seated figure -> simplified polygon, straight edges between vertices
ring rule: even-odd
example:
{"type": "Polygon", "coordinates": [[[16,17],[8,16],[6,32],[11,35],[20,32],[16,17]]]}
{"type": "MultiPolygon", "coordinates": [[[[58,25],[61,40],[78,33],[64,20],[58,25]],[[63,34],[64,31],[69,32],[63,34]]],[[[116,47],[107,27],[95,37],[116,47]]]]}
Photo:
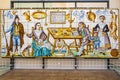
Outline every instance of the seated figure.
{"type": "Polygon", "coordinates": [[[43,30],[43,28],[42,28],[40,23],[39,22],[35,24],[35,30],[34,28],[31,34],[26,34],[29,38],[33,38],[32,41],[32,48],[34,51],[34,56],[47,56],[51,55],[51,46],[49,42],[47,40],[47,36],[43,30]]]}

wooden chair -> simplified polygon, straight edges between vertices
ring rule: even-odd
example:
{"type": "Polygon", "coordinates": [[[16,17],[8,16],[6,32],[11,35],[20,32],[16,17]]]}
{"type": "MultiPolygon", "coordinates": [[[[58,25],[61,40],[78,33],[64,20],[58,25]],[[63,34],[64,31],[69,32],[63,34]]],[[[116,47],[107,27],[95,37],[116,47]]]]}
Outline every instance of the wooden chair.
{"type": "MultiPolygon", "coordinates": [[[[93,51],[94,49],[94,41],[93,40],[89,40],[91,41],[86,45],[86,49],[87,53],[93,51]]],[[[93,38],[94,34],[94,29],[92,29],[91,35],[93,38]]]]}

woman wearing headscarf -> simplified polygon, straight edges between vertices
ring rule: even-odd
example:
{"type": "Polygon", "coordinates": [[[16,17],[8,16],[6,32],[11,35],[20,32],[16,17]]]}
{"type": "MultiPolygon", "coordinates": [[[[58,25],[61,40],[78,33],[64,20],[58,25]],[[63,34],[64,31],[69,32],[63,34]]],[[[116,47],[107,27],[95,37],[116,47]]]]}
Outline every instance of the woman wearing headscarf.
{"type": "Polygon", "coordinates": [[[105,22],[105,17],[106,16],[103,15],[99,16],[100,22],[101,23],[99,23],[94,27],[94,31],[99,33],[98,34],[98,35],[100,38],[101,44],[100,42],[100,47],[104,49],[111,49],[111,45],[110,40],[108,34],[109,30],[108,26],[105,22]]]}
{"type": "Polygon", "coordinates": [[[46,39],[47,39],[47,36],[43,30],[43,26],[42,28],[40,22],[39,22],[35,24],[35,27],[31,34],[27,34],[27,35],[29,38],[33,38],[32,43],[32,48],[34,51],[34,56],[48,56],[50,54],[50,50],[51,46],[46,39]]]}

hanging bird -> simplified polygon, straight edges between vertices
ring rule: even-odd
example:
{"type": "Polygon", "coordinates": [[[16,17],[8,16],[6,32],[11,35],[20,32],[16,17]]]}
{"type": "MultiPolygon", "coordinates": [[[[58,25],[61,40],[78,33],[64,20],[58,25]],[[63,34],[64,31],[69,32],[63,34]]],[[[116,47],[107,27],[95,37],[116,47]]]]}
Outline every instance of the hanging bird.
{"type": "Polygon", "coordinates": [[[97,10],[95,13],[98,15],[100,15],[104,13],[100,10],[97,10]]]}
{"type": "Polygon", "coordinates": [[[81,10],[79,14],[79,19],[80,21],[83,17],[84,19],[85,11],[81,10]]]}
{"type": "Polygon", "coordinates": [[[8,11],[7,14],[7,16],[9,19],[13,19],[13,15],[12,15],[11,11],[8,11]]]}
{"type": "Polygon", "coordinates": [[[104,10],[103,13],[105,15],[110,15],[110,12],[108,10],[104,10]]]}
{"type": "Polygon", "coordinates": [[[81,20],[83,17],[84,19],[85,11],[81,10],[82,11],[77,11],[77,10],[73,12],[73,16],[74,16],[79,20],[81,20]]]}

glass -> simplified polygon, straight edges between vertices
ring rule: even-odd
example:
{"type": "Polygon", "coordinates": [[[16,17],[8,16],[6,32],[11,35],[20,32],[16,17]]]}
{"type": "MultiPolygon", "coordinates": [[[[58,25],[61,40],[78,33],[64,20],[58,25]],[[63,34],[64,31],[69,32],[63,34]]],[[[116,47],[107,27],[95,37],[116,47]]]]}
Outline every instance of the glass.
{"type": "Polygon", "coordinates": [[[77,7],[84,7],[82,8],[91,7],[93,8],[96,7],[99,8],[97,7],[102,8],[104,8],[102,7],[107,8],[107,2],[78,2],[77,5],[77,7]]]}
{"type": "Polygon", "coordinates": [[[14,3],[14,8],[43,8],[43,3],[14,3]]]}
{"type": "Polygon", "coordinates": [[[58,2],[54,3],[56,2],[52,3],[45,3],[45,8],[64,8],[65,7],[66,8],[71,7],[75,7],[75,3],[69,2],[68,3],[64,2],[65,3],[61,2],[56,3],[58,2]]]}

